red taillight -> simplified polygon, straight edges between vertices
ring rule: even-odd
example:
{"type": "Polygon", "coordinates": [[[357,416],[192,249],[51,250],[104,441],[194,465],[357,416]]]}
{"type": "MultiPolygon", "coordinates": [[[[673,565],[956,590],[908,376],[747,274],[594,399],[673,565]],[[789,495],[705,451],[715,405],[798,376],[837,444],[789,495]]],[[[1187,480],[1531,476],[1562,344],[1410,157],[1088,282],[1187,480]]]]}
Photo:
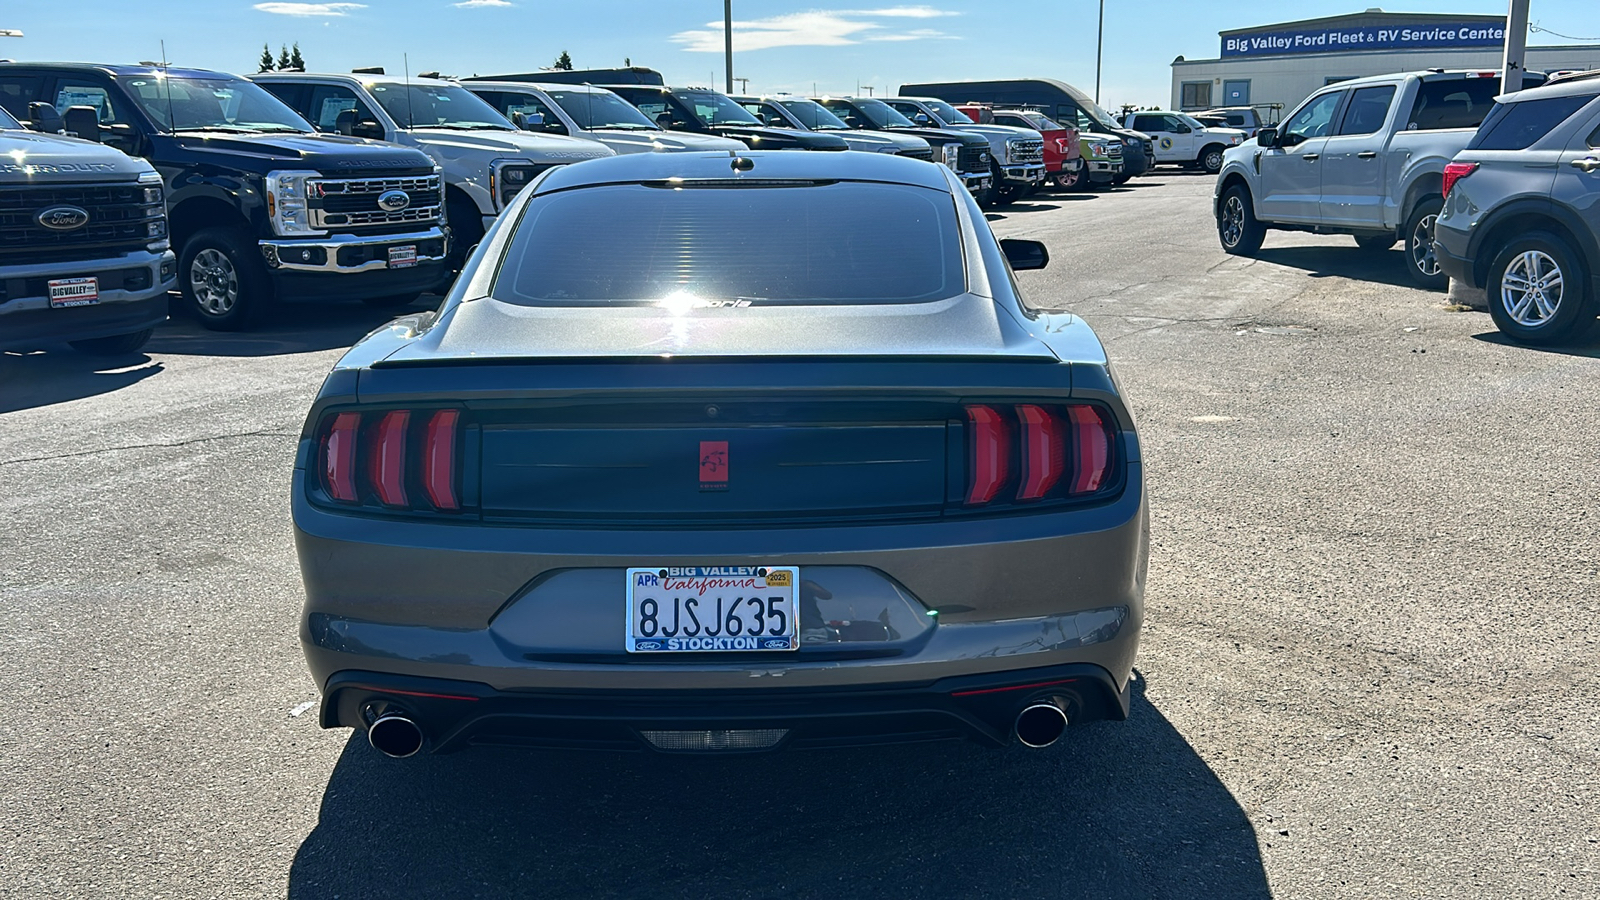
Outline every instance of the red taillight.
{"type": "Polygon", "coordinates": [[[1095,492],[1107,484],[1110,470],[1112,434],[1097,409],[1089,406],[1076,405],[1066,408],[1072,424],[1073,442],[1073,470],[1070,493],[1083,494],[1095,492]]]}
{"type": "Polygon", "coordinates": [[[411,414],[407,411],[399,410],[384,414],[376,430],[368,461],[368,477],[383,504],[394,507],[407,506],[405,483],[406,434],[411,414]]]}
{"type": "Polygon", "coordinates": [[[342,502],[356,502],[358,498],[355,482],[355,462],[356,446],[361,417],[358,413],[342,413],[337,415],[323,437],[321,451],[323,487],[331,497],[342,502]]]}
{"type": "Polygon", "coordinates": [[[1443,171],[1442,188],[1442,196],[1447,198],[1455,183],[1473,173],[1478,167],[1479,163],[1462,163],[1452,162],[1447,164],[1443,171]]]}
{"type": "Polygon", "coordinates": [[[1055,142],[1059,152],[1066,153],[1070,152],[1071,146],[1071,142],[1065,138],[1056,138],[1055,142]]]}
{"type": "Polygon", "coordinates": [[[966,500],[967,505],[982,505],[992,501],[1006,481],[1009,473],[1010,442],[1006,422],[996,410],[990,407],[978,405],[966,407],[970,434],[971,478],[966,500]]]}
{"type": "Polygon", "coordinates": [[[439,510],[458,510],[460,506],[455,489],[456,429],[459,418],[459,410],[442,410],[435,413],[429,421],[426,429],[423,460],[423,483],[431,503],[439,510]]]}
{"type": "Polygon", "coordinates": [[[1055,414],[1043,407],[1032,405],[1018,405],[1015,410],[1022,425],[1022,476],[1017,498],[1021,501],[1037,500],[1042,498],[1057,484],[1065,469],[1066,448],[1061,421],[1055,414]]]}

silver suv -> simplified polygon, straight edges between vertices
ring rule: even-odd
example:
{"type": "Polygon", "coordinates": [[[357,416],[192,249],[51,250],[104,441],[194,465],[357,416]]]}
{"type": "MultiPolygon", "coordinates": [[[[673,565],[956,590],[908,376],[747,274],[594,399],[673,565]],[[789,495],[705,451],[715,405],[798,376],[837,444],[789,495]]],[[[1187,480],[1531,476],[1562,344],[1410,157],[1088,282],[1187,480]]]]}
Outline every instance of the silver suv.
{"type": "Polygon", "coordinates": [[[1498,328],[1515,341],[1538,346],[1579,342],[1594,334],[1600,309],[1600,127],[1600,72],[1592,72],[1500,97],[1466,149],[1455,156],[1444,172],[1445,204],[1435,224],[1434,251],[1443,270],[1452,278],[1487,290],[1489,310],[1498,328]]]}

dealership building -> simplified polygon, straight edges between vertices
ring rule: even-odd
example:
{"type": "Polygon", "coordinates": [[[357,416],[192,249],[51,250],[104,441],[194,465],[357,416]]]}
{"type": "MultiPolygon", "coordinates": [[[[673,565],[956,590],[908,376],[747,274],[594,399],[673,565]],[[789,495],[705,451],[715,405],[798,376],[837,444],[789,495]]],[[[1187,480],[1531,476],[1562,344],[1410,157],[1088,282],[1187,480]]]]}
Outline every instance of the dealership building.
{"type": "MultiPolygon", "coordinates": [[[[1369,8],[1366,12],[1220,32],[1219,58],[1192,60],[1179,56],[1172,64],[1172,109],[1195,110],[1227,106],[1249,106],[1276,111],[1267,116],[1274,121],[1314,91],[1330,83],[1357,77],[1433,68],[1498,70],[1503,60],[1506,20],[1500,16],[1394,13],[1369,8]]],[[[1600,68],[1600,44],[1527,47],[1526,68],[1533,73],[1600,68]]]]}

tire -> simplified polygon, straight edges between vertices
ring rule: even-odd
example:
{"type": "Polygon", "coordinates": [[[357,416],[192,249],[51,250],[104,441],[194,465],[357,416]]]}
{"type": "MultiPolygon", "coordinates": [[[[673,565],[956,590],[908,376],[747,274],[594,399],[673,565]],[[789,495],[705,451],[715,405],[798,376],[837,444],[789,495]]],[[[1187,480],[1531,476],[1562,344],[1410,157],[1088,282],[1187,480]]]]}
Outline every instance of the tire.
{"type": "Polygon", "coordinates": [[[411,304],[421,296],[421,292],[413,292],[404,294],[363,298],[361,302],[370,307],[380,309],[387,309],[403,307],[411,304]]]}
{"type": "Polygon", "coordinates": [[[1442,198],[1434,196],[1423,199],[1414,207],[1401,233],[1404,237],[1406,251],[1405,260],[1408,276],[1415,285],[1426,290],[1443,291],[1448,289],[1449,279],[1439,266],[1433,247],[1433,225],[1443,205],[1442,198]]]}
{"type": "Polygon", "coordinates": [[[1126,184],[1130,180],[1132,176],[1128,174],[1118,174],[1112,177],[1112,185],[1119,186],[1126,184]]]}
{"type": "Polygon", "coordinates": [[[1357,235],[1354,239],[1360,249],[1370,252],[1385,252],[1391,249],[1396,242],[1396,236],[1391,235],[1357,235]]]}
{"type": "Polygon", "coordinates": [[[1203,149],[1196,162],[1207,174],[1215,175],[1220,172],[1224,161],[1224,148],[1220,145],[1209,145],[1203,149]]]}
{"type": "Polygon", "coordinates": [[[1582,257],[1557,235],[1536,230],[1513,239],[1498,253],[1486,277],[1489,311],[1498,329],[1516,342],[1534,346],[1557,346],[1585,341],[1600,330],[1597,326],[1597,299],[1592,293],[1582,257]]]}
{"type": "Polygon", "coordinates": [[[70,346],[82,353],[98,356],[122,356],[137,352],[146,344],[152,335],[154,329],[145,329],[134,333],[73,341],[68,342],[70,346]]]}
{"type": "Polygon", "coordinates": [[[992,187],[990,191],[990,206],[1002,206],[1009,205],[1019,199],[1020,192],[1015,188],[1006,186],[1003,181],[1001,169],[998,164],[991,159],[990,165],[991,169],[992,187]]]}
{"type": "Polygon", "coordinates": [[[1252,256],[1260,249],[1264,240],[1266,229],[1255,217],[1249,192],[1243,185],[1235,184],[1224,193],[1217,215],[1217,222],[1219,239],[1225,252],[1233,255],[1252,256]]]}
{"type": "Polygon", "coordinates": [[[248,232],[237,228],[205,228],[191,235],[184,244],[179,259],[179,284],[186,306],[207,329],[223,331],[235,331],[249,328],[263,316],[273,299],[272,285],[254,239],[248,232]]]}
{"type": "Polygon", "coordinates": [[[484,234],[480,212],[471,199],[459,194],[448,198],[446,211],[451,230],[451,248],[447,260],[448,269],[452,275],[460,272],[472,248],[480,242],[484,234]]]}
{"type": "Polygon", "coordinates": [[[1088,182],[1087,167],[1081,165],[1078,169],[1072,173],[1062,172],[1051,177],[1051,182],[1055,189],[1064,192],[1072,193],[1084,190],[1088,182]]]}

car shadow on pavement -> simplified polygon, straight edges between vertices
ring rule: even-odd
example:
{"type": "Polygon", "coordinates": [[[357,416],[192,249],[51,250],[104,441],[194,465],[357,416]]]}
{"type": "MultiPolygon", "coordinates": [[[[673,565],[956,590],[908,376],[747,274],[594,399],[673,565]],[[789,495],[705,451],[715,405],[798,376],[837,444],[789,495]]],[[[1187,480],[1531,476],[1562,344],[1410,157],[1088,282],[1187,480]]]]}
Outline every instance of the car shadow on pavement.
{"type": "Polygon", "coordinates": [[[477,749],[445,756],[390,761],[353,734],[329,779],[316,827],[297,851],[287,882],[289,898],[534,897],[880,896],[1185,897],[1270,898],[1256,837],[1242,808],[1183,737],[1143,696],[1139,680],[1129,721],[1074,727],[1059,745],[1039,752],[952,743],[722,757],[567,753],[477,749]]]}
{"type": "Polygon", "coordinates": [[[116,391],[162,372],[164,366],[142,353],[133,353],[117,357],[99,357],[78,353],[62,347],[59,352],[0,353],[0,414],[47,406],[95,396],[116,391]]]}
{"type": "Polygon", "coordinates": [[[264,322],[247,332],[220,332],[207,330],[191,317],[177,312],[155,334],[144,349],[148,353],[228,357],[264,357],[349,347],[370,332],[396,317],[429,309],[437,305],[438,297],[429,296],[403,307],[376,309],[353,303],[325,304],[283,304],[273,309],[264,322]]]}
{"type": "Polygon", "coordinates": [[[1581,344],[1543,347],[1519,343],[1512,340],[1499,331],[1490,331],[1472,335],[1475,340],[1485,343],[1499,345],[1525,351],[1590,358],[1600,358],[1600,338],[1591,339],[1581,344]]]}
{"type": "Polygon", "coordinates": [[[1407,264],[1402,252],[1398,249],[1380,252],[1365,250],[1352,245],[1348,246],[1307,246],[1262,248],[1254,254],[1255,258],[1274,264],[1304,270],[1312,278],[1341,277],[1401,287],[1417,288],[1408,276],[1407,264]]]}

